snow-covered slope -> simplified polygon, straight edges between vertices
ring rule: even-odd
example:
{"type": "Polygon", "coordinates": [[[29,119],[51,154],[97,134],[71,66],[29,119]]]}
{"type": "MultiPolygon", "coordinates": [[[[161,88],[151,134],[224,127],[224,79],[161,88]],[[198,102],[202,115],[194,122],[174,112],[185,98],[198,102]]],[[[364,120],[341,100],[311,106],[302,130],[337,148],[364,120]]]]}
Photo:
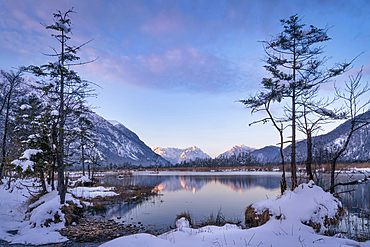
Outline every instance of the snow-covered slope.
{"type": "MultiPolygon", "coordinates": [[[[313,137],[313,155],[319,158],[324,162],[328,159],[342,147],[348,135],[350,128],[350,120],[348,120],[330,132],[326,134],[313,137]]],[[[370,124],[361,129],[353,133],[353,134],[346,150],[341,156],[340,159],[343,161],[370,161],[370,124]]],[[[296,152],[298,160],[306,159],[307,155],[307,144],[306,140],[296,143],[296,152]]],[[[366,121],[370,121],[370,111],[368,111],[358,116],[361,120],[366,121]]],[[[289,162],[290,160],[291,146],[284,148],[285,160],[289,162]]],[[[280,157],[276,157],[275,160],[280,162],[280,157]]]]}
{"type": "Polygon", "coordinates": [[[236,145],[234,146],[229,150],[219,155],[217,158],[225,157],[229,157],[234,155],[237,156],[240,154],[245,153],[250,153],[256,149],[243,145],[245,144],[240,144],[242,145],[236,145]]]}
{"type": "Polygon", "coordinates": [[[120,165],[124,163],[129,163],[133,165],[139,165],[146,166],[158,164],[166,165],[168,162],[158,155],[153,152],[136,134],[117,121],[113,121],[111,122],[106,120],[102,117],[92,112],[88,117],[92,122],[96,128],[98,141],[98,151],[103,159],[102,164],[103,166],[107,166],[112,163],[113,164],[120,165]]]}
{"type": "Polygon", "coordinates": [[[249,154],[252,154],[250,155],[256,158],[260,161],[265,163],[268,162],[272,161],[279,153],[280,152],[280,148],[275,146],[267,146],[260,149],[257,149],[253,151],[249,154]]]}
{"type": "Polygon", "coordinates": [[[157,147],[153,148],[153,151],[157,154],[161,156],[165,159],[173,164],[181,163],[183,161],[195,160],[197,158],[205,159],[206,158],[211,158],[208,154],[204,153],[201,149],[195,146],[191,147],[189,147],[184,149],[174,148],[165,148],[157,147]]]}

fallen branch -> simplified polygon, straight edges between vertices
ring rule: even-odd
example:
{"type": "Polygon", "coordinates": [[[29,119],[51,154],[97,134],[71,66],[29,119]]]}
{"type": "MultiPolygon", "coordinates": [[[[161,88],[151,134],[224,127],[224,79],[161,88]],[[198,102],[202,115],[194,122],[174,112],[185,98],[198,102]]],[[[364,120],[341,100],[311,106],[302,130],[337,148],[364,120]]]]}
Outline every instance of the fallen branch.
{"type": "Polygon", "coordinates": [[[335,184],[335,186],[333,187],[339,186],[352,185],[361,184],[366,182],[370,179],[367,177],[363,178],[365,179],[359,180],[355,180],[348,182],[343,183],[339,183],[335,184]]]}

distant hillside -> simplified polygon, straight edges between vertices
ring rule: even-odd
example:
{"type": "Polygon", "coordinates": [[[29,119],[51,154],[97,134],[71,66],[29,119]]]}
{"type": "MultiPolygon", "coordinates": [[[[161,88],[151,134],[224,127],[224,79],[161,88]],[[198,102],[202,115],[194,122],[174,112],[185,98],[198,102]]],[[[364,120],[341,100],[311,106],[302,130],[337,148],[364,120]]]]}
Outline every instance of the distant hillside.
{"type": "MultiPolygon", "coordinates": [[[[350,121],[348,120],[340,125],[329,133],[313,137],[313,153],[321,156],[325,155],[330,157],[334,153],[342,147],[348,135],[350,128],[350,121]]],[[[352,136],[348,146],[345,152],[341,155],[340,160],[353,162],[358,161],[370,161],[370,127],[369,125],[355,132],[352,136]]],[[[296,144],[297,161],[302,161],[306,159],[307,155],[307,144],[306,140],[302,140],[296,144]]],[[[290,160],[291,146],[284,149],[285,160],[289,162],[290,160]]],[[[370,111],[368,111],[362,114],[358,116],[365,121],[370,121],[370,111]]],[[[276,157],[275,160],[279,161],[281,157],[276,157]]]]}
{"type": "Polygon", "coordinates": [[[153,148],[153,151],[168,161],[173,164],[177,164],[182,162],[183,161],[195,160],[197,158],[203,159],[207,158],[211,158],[208,154],[204,153],[201,149],[195,146],[191,147],[189,147],[184,149],[174,148],[167,148],[157,147],[153,148]]]}
{"type": "Polygon", "coordinates": [[[120,123],[116,121],[109,122],[102,117],[92,112],[88,117],[92,122],[97,130],[98,146],[97,148],[100,155],[103,159],[102,166],[107,167],[110,163],[120,165],[124,163],[129,163],[137,166],[141,165],[145,167],[157,164],[167,165],[169,163],[157,154],[156,154],[133,132],[120,123]]]}

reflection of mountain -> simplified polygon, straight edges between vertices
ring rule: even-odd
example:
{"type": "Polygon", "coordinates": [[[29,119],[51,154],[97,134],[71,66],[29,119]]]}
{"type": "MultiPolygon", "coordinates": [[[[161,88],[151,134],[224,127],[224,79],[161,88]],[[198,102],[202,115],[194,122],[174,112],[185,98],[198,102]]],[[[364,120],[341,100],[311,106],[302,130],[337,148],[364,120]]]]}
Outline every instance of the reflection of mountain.
{"type": "Polygon", "coordinates": [[[170,177],[166,179],[155,187],[160,192],[173,192],[183,190],[194,193],[202,189],[202,187],[211,182],[218,182],[224,185],[230,187],[234,191],[239,193],[249,189],[253,187],[259,186],[268,189],[275,189],[279,187],[279,177],[271,176],[242,175],[222,175],[218,176],[217,175],[213,176],[176,176],[170,177]]]}
{"type": "Polygon", "coordinates": [[[218,182],[229,187],[234,191],[239,192],[244,192],[244,191],[257,186],[269,189],[274,189],[279,188],[280,174],[272,175],[242,175],[220,174],[213,174],[211,175],[163,175],[165,176],[157,175],[135,175],[127,179],[120,180],[115,177],[110,177],[104,178],[105,183],[110,184],[125,184],[153,186],[161,193],[173,192],[183,190],[194,193],[198,191],[208,183],[213,182],[218,182]]]}
{"type": "Polygon", "coordinates": [[[190,192],[195,193],[210,181],[202,180],[198,180],[191,178],[193,177],[181,176],[177,176],[175,177],[171,177],[168,179],[157,185],[156,188],[160,193],[167,192],[173,192],[181,190],[184,190],[190,192]]]}

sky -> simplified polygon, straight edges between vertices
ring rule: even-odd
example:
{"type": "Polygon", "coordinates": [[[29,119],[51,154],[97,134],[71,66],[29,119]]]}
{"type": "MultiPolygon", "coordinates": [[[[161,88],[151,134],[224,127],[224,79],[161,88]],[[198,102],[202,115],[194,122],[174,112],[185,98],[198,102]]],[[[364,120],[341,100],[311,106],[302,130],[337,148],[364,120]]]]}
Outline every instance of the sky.
{"type": "MultiPolygon", "coordinates": [[[[150,147],[171,147],[182,148],[196,146],[209,155],[214,157],[238,144],[259,148],[269,145],[276,145],[279,141],[278,132],[269,124],[248,124],[265,116],[261,113],[253,114],[238,101],[256,93],[261,89],[261,78],[270,76],[265,72],[263,59],[265,55],[261,42],[281,32],[280,19],[288,19],[291,15],[299,14],[303,23],[321,28],[329,27],[328,36],[332,39],[325,43],[324,55],[329,58],[328,65],[338,62],[350,61],[361,53],[348,73],[334,80],[339,85],[348,79],[348,74],[354,74],[363,66],[363,83],[370,80],[370,2],[365,0],[352,1],[340,0],[302,0],[292,1],[260,0],[200,1],[160,0],[111,1],[97,0],[82,1],[62,0],[0,0],[0,68],[6,71],[13,70],[20,66],[41,65],[52,60],[41,53],[50,53],[58,44],[48,31],[41,24],[53,24],[52,14],[58,10],[64,12],[73,7],[71,45],[79,45],[92,39],[80,52],[81,61],[89,61],[98,58],[95,62],[74,68],[82,78],[95,83],[97,96],[87,100],[95,112],[109,120],[117,120],[137,134],[150,147]]],[[[322,88],[323,94],[333,98],[333,81],[322,88]]],[[[324,126],[324,131],[329,131],[340,123],[324,126]]],[[[276,112],[283,106],[276,105],[276,112]]]]}

